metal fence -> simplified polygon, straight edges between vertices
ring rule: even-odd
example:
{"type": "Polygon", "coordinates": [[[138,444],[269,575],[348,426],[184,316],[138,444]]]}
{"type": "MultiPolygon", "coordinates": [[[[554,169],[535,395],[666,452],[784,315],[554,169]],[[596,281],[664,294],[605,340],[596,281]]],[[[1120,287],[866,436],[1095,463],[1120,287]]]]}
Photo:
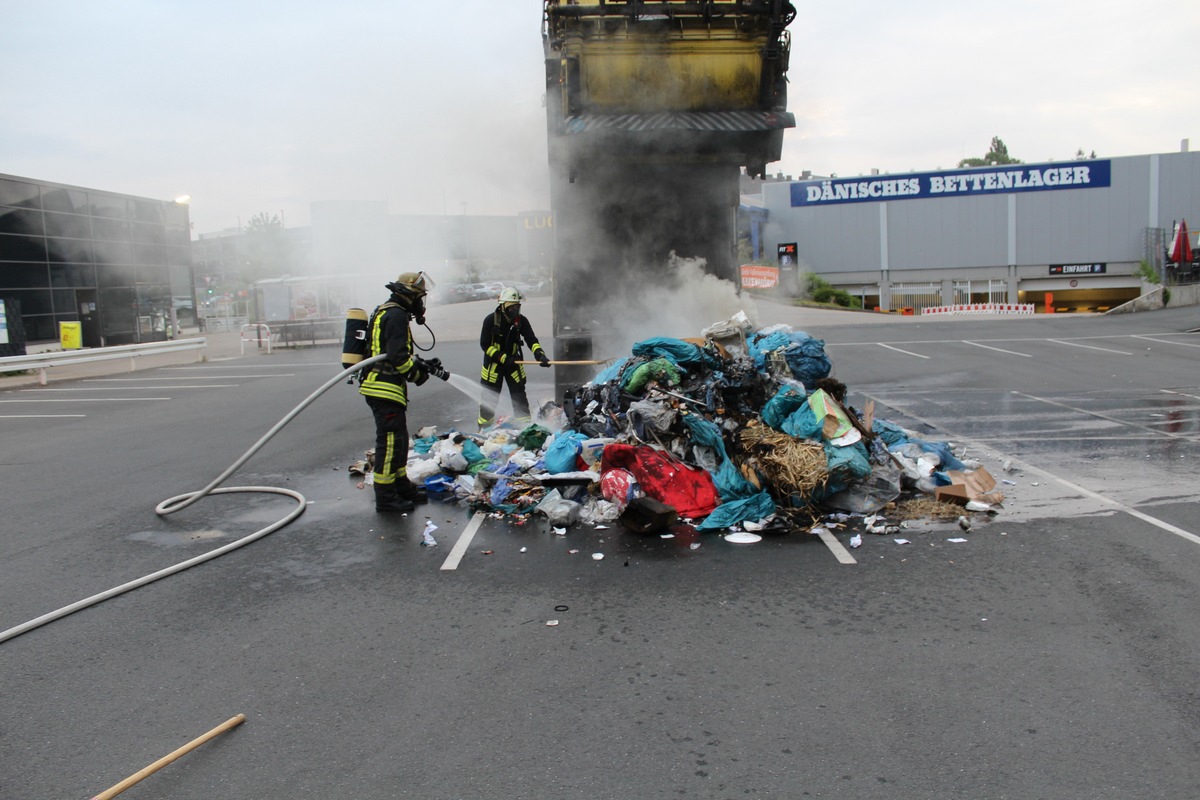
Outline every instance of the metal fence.
{"type": "Polygon", "coordinates": [[[988,281],[955,281],[953,285],[953,296],[952,305],[961,305],[986,303],[993,304],[1003,304],[1008,303],[1008,289],[1006,280],[989,279],[988,281]]]}
{"type": "Polygon", "coordinates": [[[908,308],[919,310],[926,307],[941,306],[941,283],[896,283],[891,286],[890,293],[891,301],[889,307],[893,310],[908,308]]]}

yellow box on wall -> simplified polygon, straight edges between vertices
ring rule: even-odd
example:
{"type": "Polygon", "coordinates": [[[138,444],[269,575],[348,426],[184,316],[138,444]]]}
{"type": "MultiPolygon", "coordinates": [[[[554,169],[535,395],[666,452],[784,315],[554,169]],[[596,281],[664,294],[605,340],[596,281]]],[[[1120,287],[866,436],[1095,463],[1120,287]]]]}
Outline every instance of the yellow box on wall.
{"type": "Polygon", "coordinates": [[[70,350],[81,349],[82,345],[82,326],[80,322],[60,322],[59,324],[61,345],[63,350],[70,350]]]}

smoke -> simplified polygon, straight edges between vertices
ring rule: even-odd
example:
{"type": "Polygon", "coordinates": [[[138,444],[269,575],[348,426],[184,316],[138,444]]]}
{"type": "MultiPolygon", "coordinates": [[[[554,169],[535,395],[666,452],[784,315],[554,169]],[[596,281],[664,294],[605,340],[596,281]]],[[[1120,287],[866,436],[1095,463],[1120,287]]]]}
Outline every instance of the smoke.
{"type": "Polygon", "coordinates": [[[603,336],[612,352],[627,352],[632,344],[643,339],[658,336],[681,338],[699,337],[702,329],[716,322],[723,321],[743,310],[752,321],[757,321],[758,313],[752,298],[746,294],[739,294],[734,283],[717,277],[707,271],[705,258],[681,257],[672,251],[665,264],[648,265],[642,274],[654,277],[640,284],[636,293],[620,295],[610,301],[600,300],[595,311],[600,325],[594,330],[610,332],[603,336]]]}

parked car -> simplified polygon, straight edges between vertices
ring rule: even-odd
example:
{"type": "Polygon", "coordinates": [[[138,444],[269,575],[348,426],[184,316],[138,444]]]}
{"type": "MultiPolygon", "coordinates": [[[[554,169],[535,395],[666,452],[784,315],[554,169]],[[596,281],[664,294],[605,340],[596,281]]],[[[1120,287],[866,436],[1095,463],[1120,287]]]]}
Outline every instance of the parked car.
{"type": "Polygon", "coordinates": [[[548,287],[546,281],[538,281],[533,283],[527,282],[517,282],[511,285],[515,288],[525,297],[534,297],[543,294],[548,287]]]}
{"type": "Polygon", "coordinates": [[[467,302],[485,299],[488,295],[486,287],[481,283],[467,283],[453,286],[451,290],[450,297],[450,302],[467,302]]]}
{"type": "Polygon", "coordinates": [[[505,282],[497,281],[487,281],[482,284],[485,288],[486,292],[486,298],[480,298],[483,299],[491,299],[498,300],[500,294],[506,286],[505,282]]]}

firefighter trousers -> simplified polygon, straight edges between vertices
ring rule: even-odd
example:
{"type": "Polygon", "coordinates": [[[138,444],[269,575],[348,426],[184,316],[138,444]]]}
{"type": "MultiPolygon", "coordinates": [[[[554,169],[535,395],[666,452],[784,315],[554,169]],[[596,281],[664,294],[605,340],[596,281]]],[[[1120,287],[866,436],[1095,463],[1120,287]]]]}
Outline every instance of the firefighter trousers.
{"type": "Polygon", "coordinates": [[[373,460],[374,483],[381,485],[394,485],[397,479],[407,476],[406,465],[408,454],[408,433],[406,417],[406,406],[377,397],[367,396],[366,401],[374,416],[376,432],[374,462],[373,460]]]}
{"type": "Polygon", "coordinates": [[[502,372],[497,370],[494,379],[490,381],[487,375],[481,377],[482,391],[478,423],[481,428],[493,423],[503,385],[507,384],[513,409],[513,419],[519,423],[527,423],[531,419],[526,387],[527,381],[522,371],[517,372],[519,379],[511,372],[502,372]]]}

